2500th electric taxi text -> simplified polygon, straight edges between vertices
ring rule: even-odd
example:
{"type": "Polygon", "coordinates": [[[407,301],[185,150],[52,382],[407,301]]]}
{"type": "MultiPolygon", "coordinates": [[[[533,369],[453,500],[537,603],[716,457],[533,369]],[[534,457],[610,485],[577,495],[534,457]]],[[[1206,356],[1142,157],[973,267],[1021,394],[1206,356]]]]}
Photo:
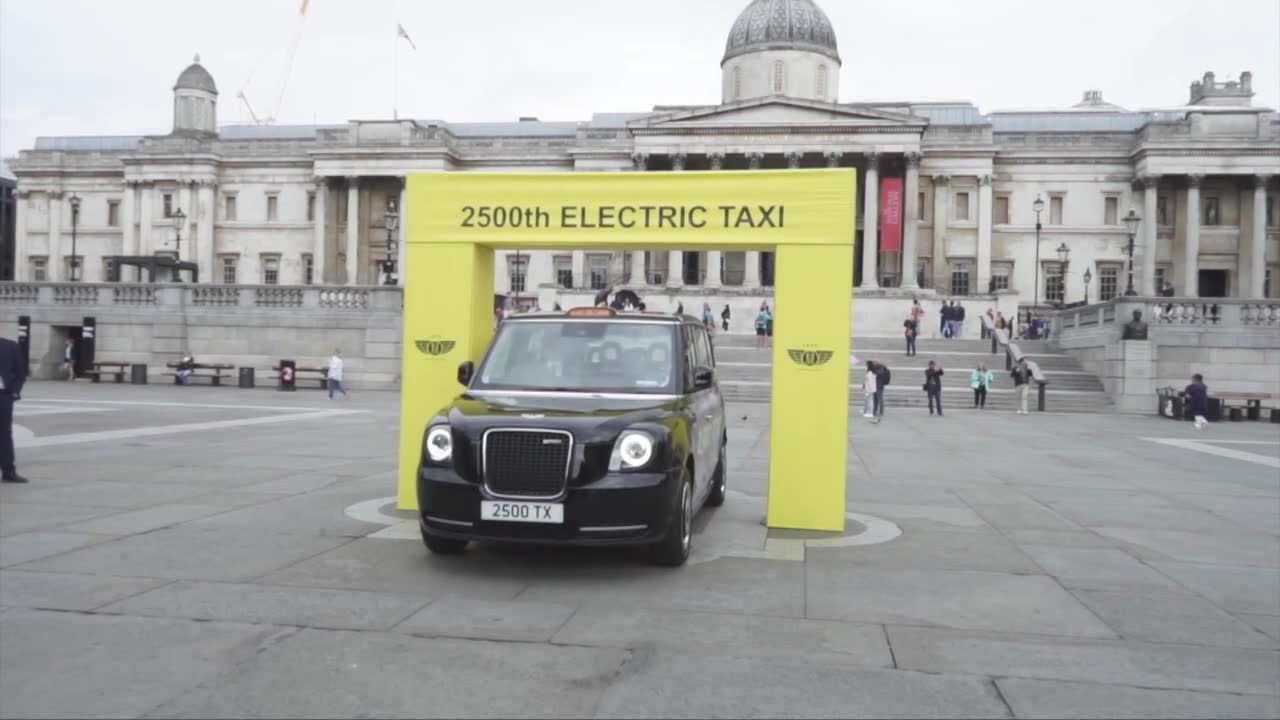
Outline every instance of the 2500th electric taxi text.
{"type": "Polygon", "coordinates": [[[466,206],[462,207],[461,228],[500,228],[625,229],[697,229],[709,227],[730,228],[785,228],[785,205],[729,205],[707,206],[652,205],[587,207],[583,206],[563,206],[551,209],[525,206],[466,206]]]}

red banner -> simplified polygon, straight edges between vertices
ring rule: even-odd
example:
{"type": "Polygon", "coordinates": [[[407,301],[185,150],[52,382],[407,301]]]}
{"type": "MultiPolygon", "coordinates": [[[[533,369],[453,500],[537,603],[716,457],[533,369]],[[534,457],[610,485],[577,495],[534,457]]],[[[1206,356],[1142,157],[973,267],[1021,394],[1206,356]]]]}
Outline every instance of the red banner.
{"type": "Polygon", "coordinates": [[[901,177],[887,177],[882,179],[880,193],[881,210],[880,227],[880,252],[900,252],[902,241],[903,199],[904,181],[901,177]]]}

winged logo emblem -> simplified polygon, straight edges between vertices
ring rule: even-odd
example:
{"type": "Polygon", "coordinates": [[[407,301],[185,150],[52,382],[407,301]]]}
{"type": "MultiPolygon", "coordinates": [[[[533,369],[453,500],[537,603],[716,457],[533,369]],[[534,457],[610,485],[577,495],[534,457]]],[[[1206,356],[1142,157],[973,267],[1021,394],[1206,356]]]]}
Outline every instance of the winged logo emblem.
{"type": "Polygon", "coordinates": [[[432,356],[441,356],[446,355],[452,351],[456,344],[456,341],[448,340],[430,339],[432,340],[418,340],[414,342],[421,353],[432,356]]]}
{"type": "Polygon", "coordinates": [[[835,352],[828,350],[788,349],[788,354],[792,361],[800,365],[807,367],[815,367],[826,364],[833,356],[835,352]]]}

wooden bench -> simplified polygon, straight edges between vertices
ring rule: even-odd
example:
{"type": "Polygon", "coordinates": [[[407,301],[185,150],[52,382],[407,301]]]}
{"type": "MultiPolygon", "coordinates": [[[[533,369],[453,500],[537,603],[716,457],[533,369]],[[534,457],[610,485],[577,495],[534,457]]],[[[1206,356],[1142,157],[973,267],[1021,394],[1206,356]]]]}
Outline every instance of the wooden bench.
{"type": "MultiPolygon", "coordinates": [[[[223,379],[231,377],[231,371],[235,370],[235,366],[227,364],[216,364],[194,363],[190,379],[204,378],[209,379],[212,385],[220,387],[223,379]]],[[[166,376],[173,376],[175,384],[181,384],[180,379],[176,371],[179,363],[168,363],[167,367],[175,371],[162,374],[166,376]]]]}
{"type": "Polygon", "coordinates": [[[91,382],[96,383],[101,382],[101,375],[109,375],[114,376],[114,382],[118,384],[125,382],[125,370],[131,365],[125,362],[108,361],[93,363],[93,370],[83,374],[91,378],[91,382]],[[107,370],[107,368],[116,368],[113,370],[107,370]]]}
{"type": "MultiPolygon", "coordinates": [[[[300,379],[308,379],[318,381],[318,388],[323,390],[327,388],[327,381],[328,367],[309,367],[297,366],[294,368],[295,374],[295,382],[300,379]],[[302,373],[310,375],[316,375],[316,377],[301,378],[302,373]]],[[[276,373],[277,379],[279,378],[280,366],[273,366],[272,371],[276,373]]]]}
{"type": "Polygon", "coordinates": [[[1228,416],[1232,420],[1238,421],[1244,416],[1251,420],[1261,420],[1261,408],[1262,402],[1272,399],[1272,394],[1263,393],[1224,392],[1211,394],[1211,397],[1218,399],[1223,409],[1223,414],[1228,416]]]}

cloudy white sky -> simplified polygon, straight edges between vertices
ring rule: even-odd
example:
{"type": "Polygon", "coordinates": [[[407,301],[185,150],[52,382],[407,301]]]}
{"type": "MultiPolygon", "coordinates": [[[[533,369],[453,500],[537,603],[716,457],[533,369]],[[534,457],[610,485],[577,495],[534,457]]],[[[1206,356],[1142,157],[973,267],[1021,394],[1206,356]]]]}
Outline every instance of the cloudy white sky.
{"type": "MultiPolygon", "coordinates": [[[[719,100],[719,64],[728,30],[747,0],[312,0],[300,23],[301,0],[222,0],[196,3],[166,0],[0,0],[0,154],[9,157],[41,135],[124,134],[168,132],[172,81],[197,51],[220,86],[219,123],[248,121],[249,115],[236,95],[242,89],[259,114],[277,113],[279,123],[339,122],[392,115],[396,22],[402,23],[418,48],[400,42],[400,115],[454,120],[509,120],[527,114],[554,121],[585,119],[594,111],[637,111],[659,104],[711,103],[719,100]],[[288,51],[300,27],[296,55],[283,97],[280,92],[288,51]]],[[[916,0],[910,3],[863,0],[818,0],[836,27],[843,61],[841,101],[967,99],[985,111],[1011,107],[1071,105],[1087,87],[1103,89],[1105,99],[1132,109],[1185,103],[1189,83],[1211,69],[1222,79],[1252,69],[1258,106],[1280,106],[1280,0],[968,0],[916,0]]]]}

